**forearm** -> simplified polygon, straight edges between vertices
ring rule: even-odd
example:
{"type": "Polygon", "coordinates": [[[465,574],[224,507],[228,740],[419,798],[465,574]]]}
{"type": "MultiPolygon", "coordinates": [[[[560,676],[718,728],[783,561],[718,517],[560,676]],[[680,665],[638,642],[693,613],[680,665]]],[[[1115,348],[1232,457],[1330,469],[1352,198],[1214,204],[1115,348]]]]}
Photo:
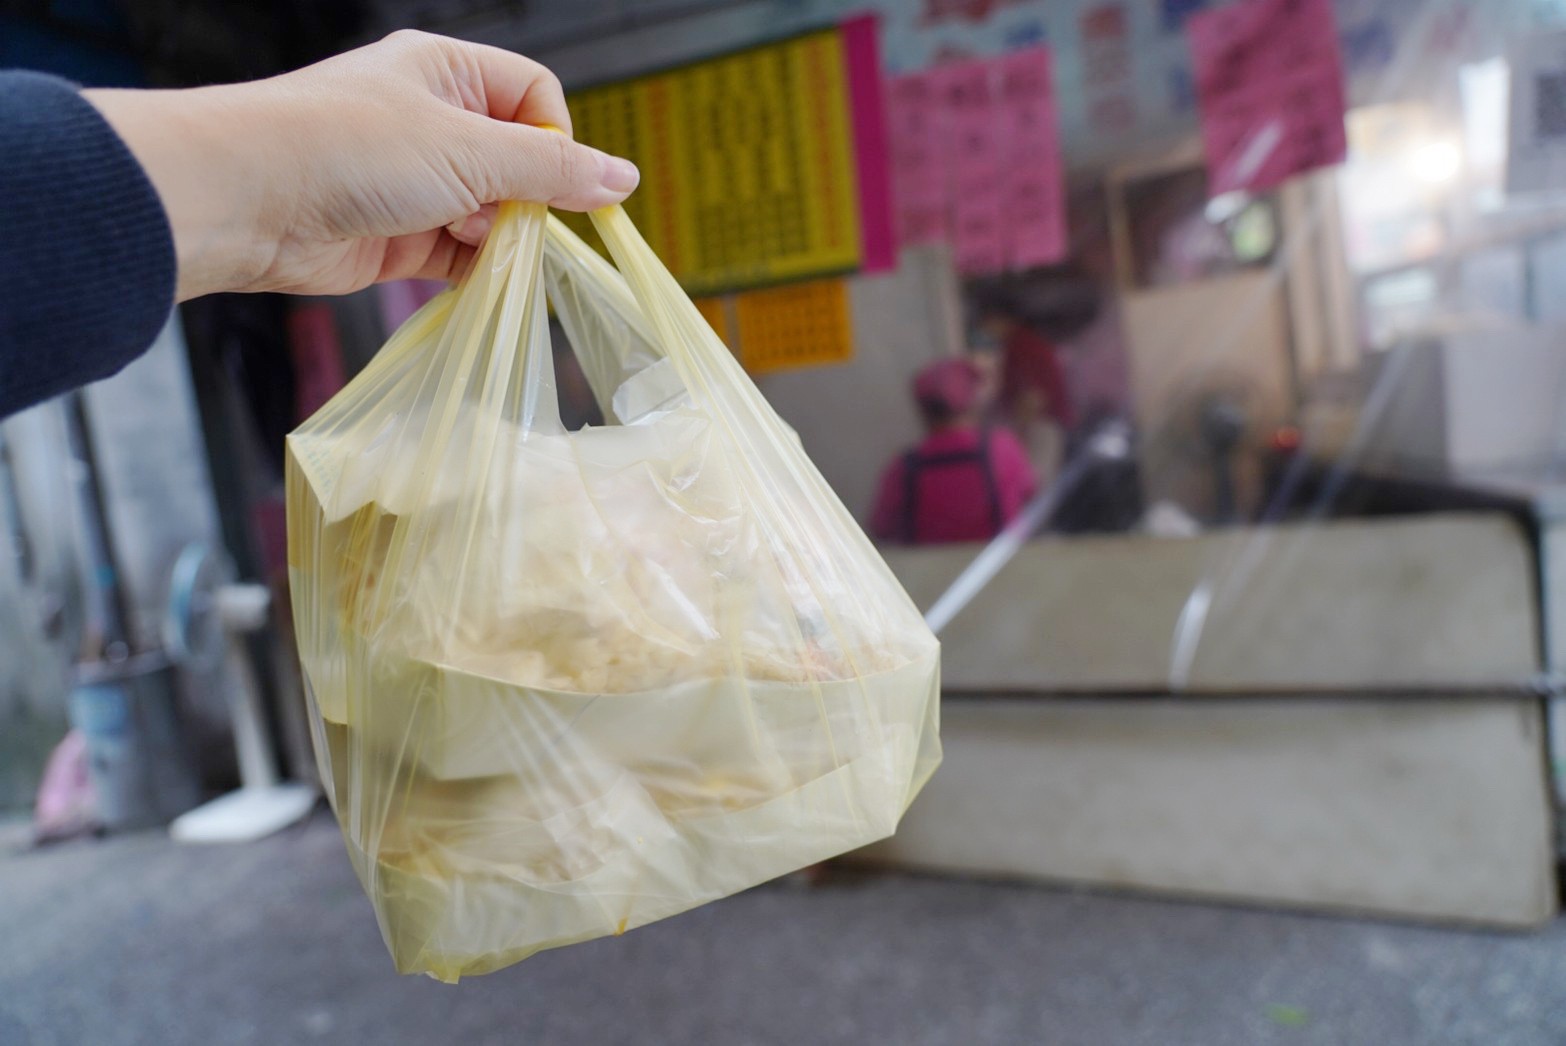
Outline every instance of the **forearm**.
{"type": "Polygon", "coordinates": [[[538,127],[571,127],[559,82],[541,65],[509,52],[420,33],[404,33],[301,70],[252,83],[173,91],[76,90],[65,82],[30,74],[0,74],[0,202],[7,232],[0,240],[0,416],[84,382],[112,374],[150,344],[175,302],[218,291],[350,292],[386,279],[459,277],[473,257],[499,200],[525,200],[585,211],[619,202],[637,186],[635,166],[538,127]]]}
{"type": "Polygon", "coordinates": [[[100,116],[66,82],[35,74],[0,72],[0,199],[6,235],[0,237],[0,418],[77,385],[113,374],[151,344],[172,308],[175,267],[170,232],[158,196],[130,152],[100,116]]]}
{"type": "Polygon", "coordinates": [[[271,263],[276,239],[262,224],[276,183],[292,163],[276,146],[277,135],[262,107],[247,104],[246,85],[176,91],[88,90],[82,95],[104,116],[140,163],[164,205],[175,246],[178,276],[175,295],[178,301],[253,284],[271,263]]]}

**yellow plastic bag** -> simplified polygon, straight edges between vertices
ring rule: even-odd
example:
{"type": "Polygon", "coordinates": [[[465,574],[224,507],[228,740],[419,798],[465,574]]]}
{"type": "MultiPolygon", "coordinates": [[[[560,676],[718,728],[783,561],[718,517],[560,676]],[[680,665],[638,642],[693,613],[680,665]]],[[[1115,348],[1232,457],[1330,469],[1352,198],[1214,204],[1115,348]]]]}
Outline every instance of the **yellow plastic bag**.
{"type": "Polygon", "coordinates": [[[638,927],[886,836],[938,762],[938,645],[908,597],[783,424],[617,207],[593,215],[619,272],[536,205],[505,204],[469,278],[416,313],[351,384],[288,438],[289,561],[297,632],[310,694],[316,754],[352,858],[398,969],[448,979],[497,969],[543,949],[638,927]],[[559,420],[545,307],[545,284],[610,425],[567,433],[559,420]]]}

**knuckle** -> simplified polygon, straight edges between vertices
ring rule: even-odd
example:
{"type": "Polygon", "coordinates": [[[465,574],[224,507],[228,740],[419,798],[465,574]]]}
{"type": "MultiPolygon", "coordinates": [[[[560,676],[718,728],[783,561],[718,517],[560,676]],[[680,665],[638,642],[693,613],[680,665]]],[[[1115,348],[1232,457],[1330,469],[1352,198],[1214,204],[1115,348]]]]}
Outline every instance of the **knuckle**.
{"type": "Polygon", "coordinates": [[[401,28],[391,32],[384,37],[382,42],[402,49],[408,49],[428,47],[438,38],[433,34],[420,30],[408,28],[401,28]]]}
{"type": "Polygon", "coordinates": [[[532,62],[535,72],[535,86],[554,94],[564,95],[563,86],[557,75],[549,68],[536,62],[532,62]]]}
{"type": "Polygon", "coordinates": [[[503,179],[494,160],[494,150],[480,133],[468,133],[453,135],[448,132],[433,139],[444,142],[455,185],[459,187],[459,195],[465,214],[475,210],[484,202],[501,198],[504,192],[503,179]]]}

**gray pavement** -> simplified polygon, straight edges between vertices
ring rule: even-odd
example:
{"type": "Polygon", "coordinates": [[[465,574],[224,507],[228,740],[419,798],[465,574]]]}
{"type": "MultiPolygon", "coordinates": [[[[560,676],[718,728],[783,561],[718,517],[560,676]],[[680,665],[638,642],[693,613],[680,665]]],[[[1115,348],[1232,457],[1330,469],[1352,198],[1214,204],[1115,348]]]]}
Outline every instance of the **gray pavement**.
{"type": "Polygon", "coordinates": [[[189,849],[152,834],[24,852],[0,845],[0,1045],[103,1044],[570,1044],[995,1044],[1210,1046],[1566,1043],[1566,923],[1532,936],[1455,931],[915,876],[854,877],[812,886],[785,880],[625,936],[551,952],[455,987],[394,975],[331,820],[324,816],[270,840],[235,848],[189,849]]]}

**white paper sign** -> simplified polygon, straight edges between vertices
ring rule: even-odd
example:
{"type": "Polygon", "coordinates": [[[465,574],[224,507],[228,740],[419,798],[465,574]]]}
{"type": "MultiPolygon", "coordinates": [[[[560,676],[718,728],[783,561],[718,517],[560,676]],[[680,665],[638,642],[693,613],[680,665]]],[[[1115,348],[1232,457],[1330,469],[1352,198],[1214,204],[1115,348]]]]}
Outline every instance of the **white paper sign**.
{"type": "Polygon", "coordinates": [[[1534,35],[1517,41],[1510,50],[1511,86],[1507,187],[1509,193],[1531,193],[1566,189],[1566,31],[1534,35]]]}

